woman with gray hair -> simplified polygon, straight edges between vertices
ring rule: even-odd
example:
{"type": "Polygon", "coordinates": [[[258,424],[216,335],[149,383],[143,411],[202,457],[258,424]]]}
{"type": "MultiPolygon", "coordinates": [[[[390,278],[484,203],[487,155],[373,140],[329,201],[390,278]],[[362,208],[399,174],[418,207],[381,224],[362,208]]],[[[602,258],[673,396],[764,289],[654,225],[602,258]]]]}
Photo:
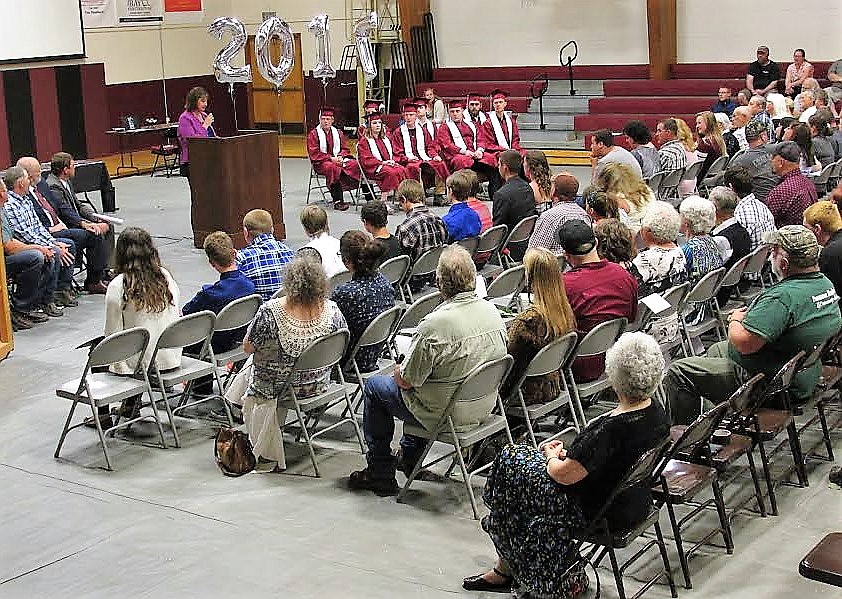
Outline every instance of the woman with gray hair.
{"type": "MultiPolygon", "coordinates": [[[[464,579],[462,586],[468,590],[506,592],[516,580],[520,590],[539,596],[572,596],[574,589],[585,590],[588,584],[584,569],[566,570],[575,542],[571,534],[596,516],[611,492],[640,456],[667,438],[669,431],[668,419],[660,403],[650,398],[662,378],[665,362],[659,345],[652,337],[640,332],[623,334],[606,355],[606,372],[619,398],[619,404],[614,410],[593,420],[567,447],[559,439],[542,444],[537,450],[527,445],[509,445],[500,452],[491,469],[483,497],[491,513],[482,521],[497,550],[497,561],[493,568],[482,574],[464,579]]],[[[615,498],[606,515],[612,530],[626,530],[639,523],[648,515],[653,500],[647,484],[632,488],[615,498]]]]}
{"type": "Polygon", "coordinates": [[[676,243],[682,218],[668,202],[659,201],[652,204],[644,215],[640,232],[640,237],[645,247],[632,261],[630,271],[638,281],[638,296],[644,297],[653,293],[662,293],[668,289],[687,280],[687,264],[683,251],[676,243]]]}
{"type": "Polygon", "coordinates": [[[679,206],[679,212],[681,216],[681,230],[687,237],[689,241],[682,247],[687,263],[687,269],[691,284],[695,284],[705,275],[714,270],[723,266],[723,259],[715,240],[709,235],[716,222],[716,212],[713,203],[709,200],[693,194],[684,199],[679,206]]]}
{"type": "MultiPolygon", "coordinates": [[[[327,299],[328,283],[324,270],[318,262],[305,256],[296,256],[287,267],[284,278],[285,297],[268,300],[260,308],[250,326],[243,342],[244,351],[252,355],[253,372],[243,399],[243,418],[258,461],[257,472],[275,472],[286,469],[283,445],[282,428],[287,409],[278,407],[279,396],[296,360],[311,342],[346,327],[346,321],[336,304],[327,299]]],[[[329,369],[296,372],[291,383],[299,400],[316,395],[324,390],[328,383],[329,369]]]]}

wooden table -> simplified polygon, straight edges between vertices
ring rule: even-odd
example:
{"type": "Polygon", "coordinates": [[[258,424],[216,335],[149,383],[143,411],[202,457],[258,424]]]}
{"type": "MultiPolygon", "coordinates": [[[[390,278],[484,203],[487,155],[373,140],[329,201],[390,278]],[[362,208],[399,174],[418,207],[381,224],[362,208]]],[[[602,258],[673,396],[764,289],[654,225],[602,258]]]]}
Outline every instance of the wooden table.
{"type": "Polygon", "coordinates": [[[799,572],[803,577],[838,587],[842,587],[842,532],[835,532],[827,535],[803,558],[799,565],[799,572]]]}
{"type": "Polygon", "coordinates": [[[125,140],[128,136],[132,136],[156,132],[161,133],[171,130],[177,130],[179,124],[175,123],[162,123],[160,124],[150,125],[131,129],[123,128],[113,128],[106,131],[106,134],[117,136],[119,149],[120,153],[121,163],[116,170],[116,175],[120,174],[121,169],[132,171],[139,173],[140,169],[133,164],[133,150],[128,150],[129,164],[126,164],[125,158],[126,154],[125,145],[125,140]]]}

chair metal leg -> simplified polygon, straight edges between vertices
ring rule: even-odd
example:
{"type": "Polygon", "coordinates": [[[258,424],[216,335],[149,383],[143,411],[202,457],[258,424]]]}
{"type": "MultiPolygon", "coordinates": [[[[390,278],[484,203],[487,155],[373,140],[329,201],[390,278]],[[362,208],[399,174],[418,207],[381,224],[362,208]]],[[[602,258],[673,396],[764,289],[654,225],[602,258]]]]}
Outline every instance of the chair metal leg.
{"type": "Polygon", "coordinates": [[[755,497],[757,502],[761,517],[765,518],[767,515],[765,504],[760,486],[759,478],[753,456],[753,448],[749,447],[746,455],[749,469],[751,475],[755,493],[755,497]]]}
{"type": "Polygon", "coordinates": [[[835,459],[830,438],[830,434],[823,403],[819,401],[816,406],[817,411],[822,431],[823,439],[827,455],[826,460],[834,463],[835,459]]]}
{"type": "Polygon", "coordinates": [[[96,427],[107,466],[107,470],[111,471],[113,470],[107,448],[106,441],[100,421],[96,406],[92,402],[90,405],[92,412],[94,422],[96,427]]]}
{"type": "Polygon", "coordinates": [[[622,579],[622,573],[619,566],[614,549],[608,546],[608,552],[617,588],[618,594],[620,599],[626,599],[625,591],[622,579]]]}
{"type": "Polygon", "coordinates": [[[657,542],[661,555],[664,566],[664,570],[672,597],[677,599],[678,595],[671,569],[665,544],[659,522],[655,521],[654,526],[657,542]]]}
{"type": "Polygon", "coordinates": [[[672,503],[667,495],[665,501],[677,551],[685,583],[685,588],[692,589],[692,585],[689,572],[689,566],[686,554],[684,550],[681,535],[681,530],[676,517],[672,503]]]}
{"type": "Polygon", "coordinates": [[[69,430],[70,423],[74,414],[76,408],[78,404],[78,400],[74,399],[67,417],[54,454],[54,458],[58,458],[60,454],[60,450],[66,437],[69,430]]]}
{"type": "MultiPolygon", "coordinates": [[[[174,443],[176,448],[180,448],[181,446],[177,428],[174,421],[174,414],[168,400],[168,395],[162,383],[159,391],[161,395],[160,401],[164,403],[165,408],[174,438],[174,443]]],[[[153,411],[157,409],[155,403],[154,398],[152,404],[153,411]]],[[[160,377],[158,379],[160,382],[160,377]]]]}
{"type": "Polygon", "coordinates": [[[787,427],[790,447],[798,480],[801,487],[805,487],[809,486],[805,460],[803,454],[797,429],[794,418],[787,427]]]}
{"type": "Polygon", "coordinates": [[[297,401],[293,401],[294,407],[306,444],[307,444],[311,460],[314,468],[315,476],[320,478],[320,474],[317,463],[311,437],[306,424],[306,419],[299,406],[297,401]]]}
{"type": "MultiPolygon", "coordinates": [[[[146,392],[148,393],[150,400],[150,405],[152,412],[154,418],[158,429],[162,448],[166,449],[167,445],[165,441],[163,429],[156,407],[154,397],[151,388],[147,386],[146,392]]],[[[142,399],[143,395],[142,394],[138,400],[142,407],[142,399]]]]}
{"type": "Polygon", "coordinates": [[[759,449],[760,457],[769,497],[770,505],[770,511],[772,515],[777,516],[778,514],[777,505],[774,487],[774,483],[771,476],[768,458],[762,440],[758,440],[757,445],[759,449]]]}
{"type": "Polygon", "coordinates": [[[366,454],[366,448],[362,433],[353,408],[350,398],[347,393],[343,394],[345,398],[346,408],[349,414],[348,418],[353,425],[355,430],[362,454],[366,454]]]}
{"type": "Polygon", "coordinates": [[[727,514],[724,499],[718,479],[712,480],[712,488],[714,500],[719,517],[721,530],[727,553],[732,554],[734,549],[733,538],[729,520],[727,514]]]}
{"type": "Polygon", "coordinates": [[[450,431],[453,438],[456,451],[456,455],[468,494],[475,520],[479,520],[478,511],[476,501],[471,484],[471,481],[469,473],[465,464],[461,446],[457,438],[455,428],[451,419],[449,416],[448,420],[450,431]]]}
{"type": "Polygon", "coordinates": [[[397,503],[402,501],[411,484],[415,479],[420,471],[423,467],[423,463],[433,444],[433,440],[428,440],[422,453],[409,475],[408,475],[404,485],[400,490],[396,498],[397,503]]]}

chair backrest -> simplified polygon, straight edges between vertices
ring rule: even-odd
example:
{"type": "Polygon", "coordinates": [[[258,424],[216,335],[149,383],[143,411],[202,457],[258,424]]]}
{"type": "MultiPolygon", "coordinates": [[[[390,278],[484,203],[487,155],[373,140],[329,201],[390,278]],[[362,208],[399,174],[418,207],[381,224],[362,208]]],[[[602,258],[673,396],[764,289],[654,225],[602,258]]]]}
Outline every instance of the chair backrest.
{"type": "Polygon", "coordinates": [[[690,291],[685,298],[685,304],[694,304],[704,302],[709,300],[715,296],[718,290],[720,282],[725,275],[725,269],[720,267],[708,273],[702,277],[690,291]]]}
{"type": "Polygon", "coordinates": [[[579,344],[574,357],[583,357],[603,354],[611,347],[625,330],[627,325],[627,319],[623,317],[610,320],[599,324],[586,334],[579,344]]]}
{"type": "Polygon", "coordinates": [[[765,390],[765,396],[768,397],[774,396],[788,391],[793,379],[801,364],[807,355],[805,351],[802,350],[797,353],[781,367],[771,380],[765,390]]]}
{"type": "Polygon", "coordinates": [[[745,267],[743,273],[745,275],[752,275],[761,273],[771,251],[772,246],[768,244],[760,244],[749,256],[750,258],[745,267]]]}
{"type": "Polygon", "coordinates": [[[672,287],[663,293],[663,298],[671,305],[673,309],[677,310],[683,303],[690,291],[691,287],[689,280],[683,283],[672,287]]]}
{"type": "Polygon", "coordinates": [[[838,177],[842,176],[842,158],[837,161],[832,164],[834,164],[834,168],[831,174],[832,179],[834,177],[838,178],[838,177]]]}
{"type": "Polygon", "coordinates": [[[560,337],[542,348],[529,363],[524,373],[523,378],[538,376],[542,376],[560,370],[569,359],[575,349],[578,339],[577,335],[575,331],[571,331],[560,337]]]}
{"type": "Polygon", "coordinates": [[[758,373],[739,387],[730,397],[727,402],[730,408],[733,413],[741,416],[745,416],[749,415],[753,407],[757,404],[758,398],[761,394],[762,389],[760,383],[765,377],[764,373],[758,373]]]}
{"type": "Polygon", "coordinates": [[[705,161],[697,161],[692,164],[686,167],[682,176],[682,180],[696,180],[701,169],[705,161]]]}
{"type": "Polygon", "coordinates": [[[678,168],[665,174],[660,183],[659,190],[662,190],[674,188],[681,182],[684,177],[685,169],[683,168],[678,168]]]}
{"type": "Polygon", "coordinates": [[[724,171],[729,161],[729,157],[726,155],[721,155],[712,162],[707,172],[705,179],[706,181],[717,177],[721,175],[724,171]]]}
{"type": "Polygon", "coordinates": [[[501,248],[506,240],[508,232],[508,225],[498,225],[488,229],[478,237],[478,243],[475,254],[483,254],[489,252],[493,252],[501,248]]]}
{"type": "Polygon", "coordinates": [[[532,233],[538,217],[536,214],[525,218],[515,225],[505,242],[505,247],[509,246],[510,244],[528,241],[532,233]]]}
{"type": "Polygon", "coordinates": [[[497,276],[488,286],[486,292],[486,298],[498,298],[520,293],[525,286],[526,282],[525,273],[525,267],[521,265],[506,270],[497,276]]]}
{"type": "Polygon", "coordinates": [[[668,457],[672,457],[683,453],[695,454],[704,444],[706,444],[724,417],[729,407],[729,403],[723,402],[703,413],[692,423],[688,426],[679,438],[672,445],[669,451],[668,457]]]}
{"type": "Polygon", "coordinates": [[[181,317],[167,326],[158,338],[155,353],[164,349],[181,348],[199,343],[207,340],[213,334],[216,317],[213,312],[206,310],[181,317]]]}
{"type": "Polygon", "coordinates": [[[150,337],[149,331],[145,328],[135,327],[115,333],[103,339],[89,353],[87,367],[104,367],[115,363],[124,361],[135,356],[143,354],[146,350],[150,337]]]}
{"type": "Polygon", "coordinates": [[[382,263],[379,268],[380,273],[393,285],[399,284],[403,282],[410,268],[411,261],[409,255],[401,255],[390,259],[382,263]]]}
{"type": "Polygon", "coordinates": [[[349,330],[343,328],[322,337],[312,342],[304,349],[296,360],[292,372],[308,370],[321,370],[331,367],[339,362],[345,354],[350,337],[349,330]]]}
{"type": "Polygon", "coordinates": [[[447,406],[434,430],[439,432],[443,429],[454,409],[457,402],[465,402],[483,398],[498,392],[500,385],[510,371],[514,361],[511,355],[506,354],[500,358],[479,364],[473,368],[456,388],[447,406]]]}
{"type": "Polygon", "coordinates": [[[464,238],[455,242],[456,245],[460,245],[467,250],[469,254],[473,255],[476,251],[478,246],[479,240],[479,236],[474,236],[470,237],[464,238]]]}
{"type": "Polygon", "coordinates": [[[405,311],[398,326],[398,330],[409,328],[416,327],[422,319],[444,301],[444,297],[439,291],[434,291],[415,300],[405,311]]]}
{"type": "Polygon", "coordinates": [[[214,332],[226,331],[238,329],[250,323],[253,319],[261,305],[262,299],[259,294],[253,294],[235,300],[227,305],[218,313],[215,323],[214,332]]]}
{"type": "Polygon", "coordinates": [[[352,280],[354,274],[349,271],[345,270],[335,274],[330,278],[329,283],[329,288],[331,292],[343,284],[352,280]]]}
{"type": "Polygon", "coordinates": [[[723,277],[720,284],[720,287],[732,287],[740,282],[742,276],[746,266],[752,258],[751,254],[748,254],[735,262],[723,277]]]}
{"type": "Polygon", "coordinates": [[[654,174],[646,180],[647,184],[653,192],[657,194],[660,187],[662,181],[666,173],[662,171],[654,174]]]}
{"type": "Polygon", "coordinates": [[[636,332],[646,328],[653,317],[653,313],[642,299],[638,299],[637,315],[635,321],[627,325],[626,331],[631,332],[636,332]]]}
{"type": "Polygon", "coordinates": [[[835,168],[836,163],[831,163],[824,167],[823,167],[819,174],[812,178],[813,184],[817,186],[822,186],[826,185],[831,176],[833,171],[835,168]]]}
{"type": "Polygon", "coordinates": [[[430,274],[435,272],[444,246],[438,246],[428,250],[421,255],[412,267],[411,272],[411,276],[418,276],[430,274]]]}
{"type": "Polygon", "coordinates": [[[373,319],[362,333],[351,353],[350,359],[354,358],[359,349],[380,344],[388,340],[396,326],[402,314],[402,309],[396,306],[386,310],[373,319]]]}

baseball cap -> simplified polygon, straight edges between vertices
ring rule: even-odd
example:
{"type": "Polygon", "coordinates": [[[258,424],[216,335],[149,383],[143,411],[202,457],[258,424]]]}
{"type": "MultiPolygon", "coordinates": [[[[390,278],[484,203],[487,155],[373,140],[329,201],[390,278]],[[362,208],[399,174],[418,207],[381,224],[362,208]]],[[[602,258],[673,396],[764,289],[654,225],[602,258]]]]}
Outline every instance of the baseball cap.
{"type": "Polygon", "coordinates": [[[780,156],[789,162],[797,163],[800,161],[801,151],[796,142],[792,141],[785,141],[776,145],[772,153],[772,156],[780,156]]]}
{"type": "Polygon", "coordinates": [[[558,228],[557,235],[560,243],[567,254],[580,256],[585,255],[592,251],[596,244],[596,239],[590,225],[583,221],[578,219],[571,219],[558,228]]]}
{"type": "Polygon", "coordinates": [[[745,135],[747,140],[750,141],[758,139],[763,133],[767,131],[767,125],[757,120],[751,120],[745,127],[745,135]]]}
{"type": "Polygon", "coordinates": [[[817,265],[820,247],[816,238],[812,231],[801,225],[786,225],[776,231],[764,233],[762,237],[763,242],[778,246],[787,252],[790,263],[794,266],[801,268],[811,267],[817,265]]]}

